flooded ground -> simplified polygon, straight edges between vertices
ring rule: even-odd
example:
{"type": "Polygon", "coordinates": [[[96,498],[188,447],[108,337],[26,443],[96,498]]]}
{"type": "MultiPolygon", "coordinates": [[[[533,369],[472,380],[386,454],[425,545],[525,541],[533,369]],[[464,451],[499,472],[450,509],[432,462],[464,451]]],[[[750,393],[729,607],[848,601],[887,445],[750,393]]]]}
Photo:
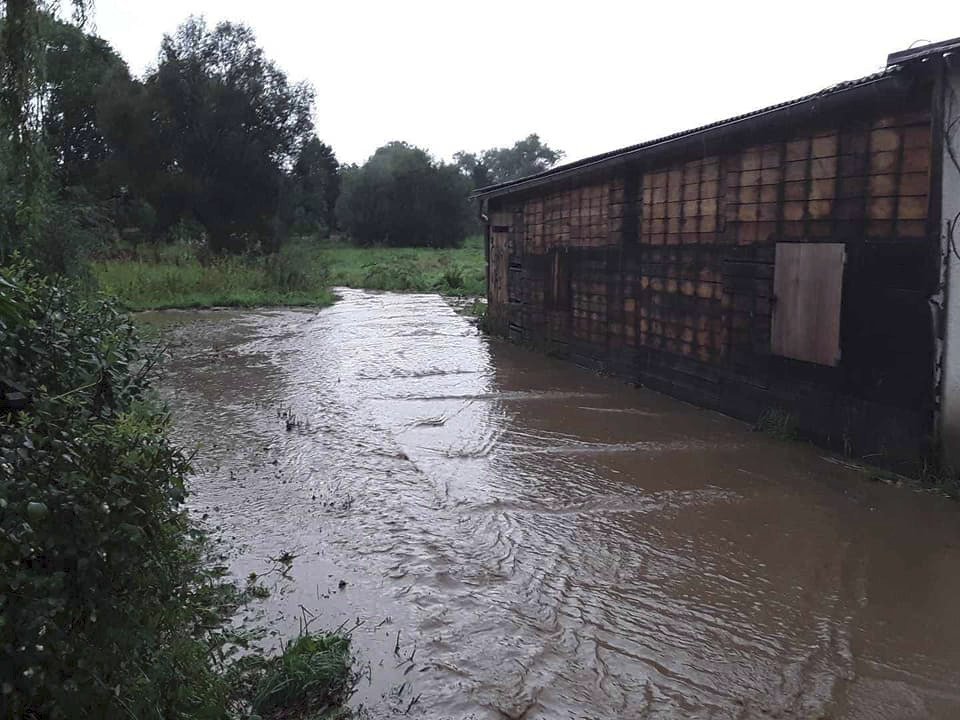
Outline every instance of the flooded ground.
{"type": "Polygon", "coordinates": [[[367,672],[353,703],[374,717],[485,718],[957,718],[960,709],[960,505],[936,496],[867,481],[811,446],[777,442],[734,421],[483,336],[438,297],[347,292],[335,307],[322,311],[162,313],[173,355],[165,385],[180,442],[199,449],[194,505],[242,551],[233,563],[238,574],[266,571],[283,552],[295,555],[288,578],[273,572],[263,610],[274,632],[287,635],[314,614],[318,628],[362,622],[354,632],[356,650],[367,672]]]}

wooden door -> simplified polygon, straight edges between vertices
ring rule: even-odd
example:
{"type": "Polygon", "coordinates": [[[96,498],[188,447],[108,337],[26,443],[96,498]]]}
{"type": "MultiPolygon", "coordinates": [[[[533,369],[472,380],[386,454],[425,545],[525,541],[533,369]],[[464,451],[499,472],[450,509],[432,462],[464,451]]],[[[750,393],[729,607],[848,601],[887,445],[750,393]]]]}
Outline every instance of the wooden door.
{"type": "Polygon", "coordinates": [[[488,293],[488,300],[491,309],[497,314],[505,312],[509,300],[508,289],[509,256],[510,252],[509,243],[511,224],[511,216],[507,213],[493,213],[490,226],[489,286],[488,293]]]}

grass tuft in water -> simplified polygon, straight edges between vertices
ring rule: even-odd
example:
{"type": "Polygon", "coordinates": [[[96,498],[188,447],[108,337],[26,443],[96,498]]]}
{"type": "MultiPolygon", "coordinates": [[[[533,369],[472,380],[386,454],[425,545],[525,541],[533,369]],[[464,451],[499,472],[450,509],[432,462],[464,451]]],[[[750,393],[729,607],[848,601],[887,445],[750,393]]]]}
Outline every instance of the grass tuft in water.
{"type": "Polygon", "coordinates": [[[286,646],[281,654],[266,661],[252,697],[251,706],[254,712],[265,720],[338,717],[354,686],[354,679],[351,669],[350,639],[348,635],[337,633],[304,633],[294,642],[286,646]]]}
{"type": "Polygon", "coordinates": [[[771,408],[762,412],[753,429],[779,440],[796,440],[799,436],[799,432],[796,417],[787,411],[779,408],[771,408]]]}
{"type": "Polygon", "coordinates": [[[918,478],[922,483],[936,488],[953,498],[960,499],[960,470],[942,462],[933,455],[923,460],[918,473],[918,478]]]}

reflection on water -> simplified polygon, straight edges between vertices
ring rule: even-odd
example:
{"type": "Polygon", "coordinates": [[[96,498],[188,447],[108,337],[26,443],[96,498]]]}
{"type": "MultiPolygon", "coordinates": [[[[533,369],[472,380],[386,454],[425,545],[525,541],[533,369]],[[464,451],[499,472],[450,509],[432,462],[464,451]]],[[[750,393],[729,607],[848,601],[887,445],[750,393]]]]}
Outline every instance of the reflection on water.
{"type": "Polygon", "coordinates": [[[311,612],[325,628],[361,619],[355,646],[369,672],[354,701],[375,716],[510,718],[960,718],[960,505],[930,495],[868,482],[805,445],[774,442],[734,421],[484,337],[436,296],[375,294],[346,290],[340,303],[325,311],[163,313],[174,353],[164,387],[182,444],[200,447],[193,503],[242,551],[234,562],[236,573],[261,572],[283,551],[297,554],[289,579],[279,577],[264,612],[276,633],[289,634],[311,612]]]}

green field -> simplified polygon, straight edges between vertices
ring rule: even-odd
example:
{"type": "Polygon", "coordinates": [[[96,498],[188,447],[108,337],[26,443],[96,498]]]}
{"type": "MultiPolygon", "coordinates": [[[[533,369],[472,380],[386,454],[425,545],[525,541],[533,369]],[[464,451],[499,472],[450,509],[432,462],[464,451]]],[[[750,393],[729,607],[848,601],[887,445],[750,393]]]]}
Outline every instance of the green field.
{"type": "Polygon", "coordinates": [[[455,296],[479,296],[485,294],[485,267],[482,237],[471,237],[458,249],[413,248],[363,248],[343,243],[300,240],[286,245],[277,255],[208,257],[201,248],[187,244],[161,245],[143,245],[96,259],[93,264],[93,272],[102,290],[118,297],[128,310],[230,306],[243,307],[293,305],[324,306],[334,301],[330,287],[341,286],[379,290],[440,293],[455,296]]]}

